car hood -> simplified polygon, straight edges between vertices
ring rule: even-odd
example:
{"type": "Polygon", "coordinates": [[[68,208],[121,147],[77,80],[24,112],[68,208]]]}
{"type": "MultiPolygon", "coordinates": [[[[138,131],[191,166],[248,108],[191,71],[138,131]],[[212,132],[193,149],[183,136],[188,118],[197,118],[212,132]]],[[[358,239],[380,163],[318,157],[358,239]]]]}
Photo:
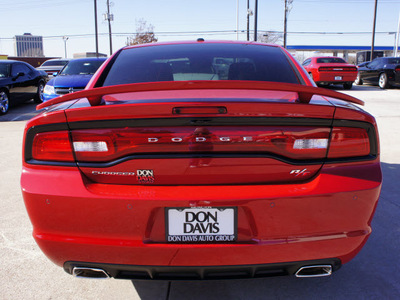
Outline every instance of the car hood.
{"type": "Polygon", "coordinates": [[[57,87],[85,87],[90,80],[93,75],[60,75],[50,80],[48,84],[57,87]]]}

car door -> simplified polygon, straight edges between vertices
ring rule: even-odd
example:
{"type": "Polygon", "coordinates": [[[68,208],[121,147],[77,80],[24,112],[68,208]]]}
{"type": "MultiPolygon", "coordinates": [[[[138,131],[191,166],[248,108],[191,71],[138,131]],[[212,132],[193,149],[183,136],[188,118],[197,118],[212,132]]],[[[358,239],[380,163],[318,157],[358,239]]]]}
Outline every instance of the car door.
{"type": "Polygon", "coordinates": [[[27,100],[32,99],[37,91],[37,78],[35,73],[27,64],[20,62],[12,64],[11,74],[10,97],[14,100],[26,101],[27,100]]]}
{"type": "Polygon", "coordinates": [[[363,79],[364,81],[372,83],[378,83],[379,77],[379,70],[382,68],[383,64],[383,59],[381,58],[377,58],[370,63],[366,65],[365,74],[364,72],[363,79]]]}

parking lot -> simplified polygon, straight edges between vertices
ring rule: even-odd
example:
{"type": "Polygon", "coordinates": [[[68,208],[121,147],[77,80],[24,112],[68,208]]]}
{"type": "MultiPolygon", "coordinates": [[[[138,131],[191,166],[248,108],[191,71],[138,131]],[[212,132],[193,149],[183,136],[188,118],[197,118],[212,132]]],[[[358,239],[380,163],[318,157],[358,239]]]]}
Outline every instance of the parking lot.
{"type": "Polygon", "coordinates": [[[299,279],[292,277],[281,277],[258,279],[198,282],[194,281],[164,282],[132,281],[76,279],[67,274],[44,256],[34,241],[31,234],[32,228],[23,203],[19,182],[21,166],[21,145],[25,121],[35,115],[35,103],[20,104],[11,108],[8,114],[0,117],[0,156],[0,179],[1,198],[0,205],[0,280],[1,284],[0,299],[188,299],[295,299],[400,299],[400,186],[399,182],[400,170],[400,89],[381,90],[377,87],[363,85],[344,92],[367,102],[364,108],[376,117],[380,134],[381,150],[381,158],[384,180],[380,201],[372,224],[373,230],[372,236],[358,256],[331,276],[311,279],[299,279]]]}

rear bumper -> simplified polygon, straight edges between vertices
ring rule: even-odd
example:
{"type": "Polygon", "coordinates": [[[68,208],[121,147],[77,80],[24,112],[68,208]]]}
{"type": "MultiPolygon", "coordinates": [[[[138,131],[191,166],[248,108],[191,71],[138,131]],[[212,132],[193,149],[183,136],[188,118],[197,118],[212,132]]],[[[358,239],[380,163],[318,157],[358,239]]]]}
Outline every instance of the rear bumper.
{"type": "Polygon", "coordinates": [[[30,168],[24,167],[21,180],[24,199],[34,230],[34,238],[44,253],[55,263],[62,266],[67,262],[91,262],[97,265],[106,264],[167,267],[214,266],[228,266],[282,263],[337,258],[345,264],[359,252],[371,233],[370,223],[378,201],[381,185],[380,163],[361,163],[357,165],[347,166],[325,166],[317,177],[307,183],[287,185],[228,186],[133,186],[94,184],[87,182],[76,168],[45,169],[41,167],[30,168]],[[190,207],[194,206],[236,206],[238,210],[238,241],[231,244],[170,244],[165,242],[165,230],[164,207],[190,207]]]}
{"type": "Polygon", "coordinates": [[[305,266],[309,266],[328,265],[332,266],[332,271],[336,271],[341,267],[341,263],[339,259],[326,259],[322,260],[318,260],[258,265],[213,266],[198,266],[194,267],[190,266],[141,266],[127,265],[105,264],[78,262],[65,262],[64,269],[68,274],[73,274],[74,268],[85,268],[103,270],[110,277],[120,279],[140,280],[144,279],[161,280],[213,280],[228,279],[251,278],[258,278],[276,276],[295,275],[298,270],[305,266]]]}
{"type": "Polygon", "coordinates": [[[313,74],[315,83],[316,82],[322,82],[337,83],[354,82],[357,76],[357,72],[351,73],[341,73],[321,72],[314,72],[317,74],[313,74]],[[341,79],[335,79],[335,77],[341,77],[341,79]]]}

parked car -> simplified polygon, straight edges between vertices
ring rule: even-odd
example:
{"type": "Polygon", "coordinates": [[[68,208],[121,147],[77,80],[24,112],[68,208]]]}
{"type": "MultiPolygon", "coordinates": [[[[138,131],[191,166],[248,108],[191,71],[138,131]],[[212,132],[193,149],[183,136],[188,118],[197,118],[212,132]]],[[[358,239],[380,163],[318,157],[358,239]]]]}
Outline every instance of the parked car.
{"type": "Polygon", "coordinates": [[[0,60],[0,115],[8,112],[11,103],[26,101],[33,99],[37,104],[42,102],[43,89],[47,80],[47,74],[41,71],[35,70],[32,66],[27,63],[18,61],[8,60],[0,60]]]}
{"type": "Polygon", "coordinates": [[[358,85],[362,85],[365,81],[365,83],[376,84],[382,89],[389,88],[393,86],[400,85],[400,57],[379,57],[368,63],[363,65],[358,65],[358,74],[355,83],[358,85]]]}
{"type": "Polygon", "coordinates": [[[55,72],[56,73],[57,73],[68,63],[70,59],[66,58],[64,59],[50,59],[44,62],[40,67],[36,68],[36,69],[45,71],[49,76],[49,77],[53,77],[55,72]]]}
{"type": "Polygon", "coordinates": [[[344,59],[337,57],[323,57],[312,57],[305,60],[302,65],[306,70],[317,85],[342,84],[344,89],[351,89],[353,83],[357,76],[357,67],[348,63],[344,59]]]}
{"type": "Polygon", "coordinates": [[[24,134],[21,186],[26,207],[33,225],[33,235],[43,252],[55,263],[77,277],[111,277],[123,279],[213,279],[295,274],[299,277],[327,276],[352,259],[363,247],[371,233],[371,223],[380,193],[382,179],[378,133],[375,118],[355,104],[363,105],[362,101],[346,94],[316,87],[299,63],[281,46],[249,42],[199,42],[157,43],[126,47],[116,52],[96,73],[83,91],[61,96],[39,105],[37,109],[49,109],[27,122],[24,134]],[[212,66],[220,58],[224,59],[217,72],[212,66]]]}
{"type": "Polygon", "coordinates": [[[107,58],[81,58],[79,59],[75,59],[68,62],[56,77],[52,78],[46,85],[44,89],[44,101],[47,101],[59,96],[62,95],[78,91],[83,90],[93,75],[101,65],[107,58]]]}

